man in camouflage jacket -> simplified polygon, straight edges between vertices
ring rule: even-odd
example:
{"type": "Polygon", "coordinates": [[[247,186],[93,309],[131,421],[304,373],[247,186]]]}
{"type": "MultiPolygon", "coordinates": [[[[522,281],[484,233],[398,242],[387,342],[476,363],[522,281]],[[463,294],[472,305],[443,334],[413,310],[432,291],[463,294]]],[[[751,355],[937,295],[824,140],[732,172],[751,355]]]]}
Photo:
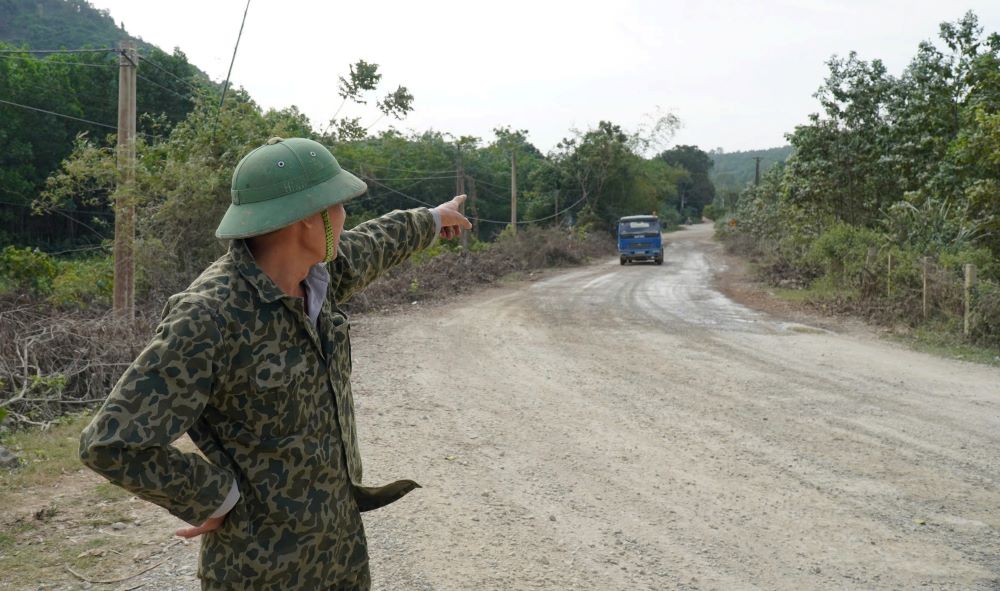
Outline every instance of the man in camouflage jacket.
{"type": "Polygon", "coordinates": [[[348,319],[339,306],[385,271],[433,242],[438,233],[448,238],[471,225],[458,211],[464,195],[431,210],[396,211],[343,232],[344,202],[365,192],[365,184],[341,168],[326,148],[312,140],[274,138],[242,159],[233,176],[232,203],[216,234],[233,240],[229,252],[204,271],[185,291],[170,297],[154,339],[127,370],[81,438],[81,459],[85,464],[140,497],[161,506],[195,527],[177,531],[186,538],[204,534],[199,569],[203,590],[370,589],[368,554],[360,513],[392,502],[418,486],[408,479],[372,489],[363,485],[350,382],[351,358],[348,319]],[[170,444],[186,432],[205,456],[181,452],[170,444]]]}

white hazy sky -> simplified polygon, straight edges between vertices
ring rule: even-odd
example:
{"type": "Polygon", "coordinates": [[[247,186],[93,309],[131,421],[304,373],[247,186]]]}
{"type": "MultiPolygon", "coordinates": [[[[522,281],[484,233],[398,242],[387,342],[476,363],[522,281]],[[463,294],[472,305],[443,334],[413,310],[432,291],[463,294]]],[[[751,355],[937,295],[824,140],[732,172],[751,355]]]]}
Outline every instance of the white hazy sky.
{"type": "MultiPolygon", "coordinates": [[[[244,87],[264,108],[297,105],[318,128],[338,109],[337,80],[358,58],[377,63],[383,75],[383,92],[402,84],[415,96],[414,112],[396,127],[492,138],[492,128],[503,125],[529,130],[529,139],[545,152],[574,129],[586,129],[604,118],[632,129],[659,107],[677,114],[683,125],[673,142],[732,151],[783,145],[785,135],[819,108],[813,96],[826,74],[826,59],[856,50],[863,59],[881,58],[893,74],[901,73],[922,40],[936,39],[939,22],[957,20],[968,10],[975,11],[987,32],[1000,31],[1000,1],[897,0],[633,1],[604,2],[547,0],[488,2],[370,0],[350,3],[297,0],[252,0],[232,76],[233,82],[244,87]]],[[[131,33],[168,51],[180,46],[190,61],[221,82],[225,77],[245,5],[244,0],[91,0],[96,7],[105,9],[131,33]]],[[[379,114],[371,107],[341,111],[371,124],[379,114]]],[[[384,129],[390,122],[383,119],[372,130],[384,129]]]]}

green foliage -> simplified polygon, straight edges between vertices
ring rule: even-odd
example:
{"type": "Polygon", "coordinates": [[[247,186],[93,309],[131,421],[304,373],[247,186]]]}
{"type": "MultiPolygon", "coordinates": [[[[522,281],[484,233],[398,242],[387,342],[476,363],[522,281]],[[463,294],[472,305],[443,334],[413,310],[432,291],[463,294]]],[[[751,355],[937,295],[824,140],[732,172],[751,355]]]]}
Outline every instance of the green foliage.
{"type": "Polygon", "coordinates": [[[997,335],[1000,335],[1000,285],[990,282],[981,282],[975,291],[970,322],[971,336],[974,341],[991,346],[996,346],[997,340],[997,335]]]}
{"type": "Polygon", "coordinates": [[[856,285],[860,279],[862,271],[868,261],[869,251],[873,249],[877,250],[883,241],[882,236],[870,229],[837,222],[818,236],[810,245],[806,260],[810,263],[822,268],[836,285],[852,284],[856,285]]]}
{"type": "Polygon", "coordinates": [[[58,273],[56,265],[52,257],[36,249],[7,246],[0,253],[0,278],[16,289],[39,295],[44,295],[50,293],[53,287],[53,282],[58,273]]]}
{"type": "Polygon", "coordinates": [[[728,205],[735,205],[733,198],[755,181],[756,167],[755,158],[760,158],[760,171],[762,175],[776,164],[785,162],[793,151],[792,145],[774,148],[757,150],[739,151],[727,153],[721,148],[711,149],[708,153],[712,160],[713,165],[709,172],[709,177],[720,196],[726,196],[728,205]]]}
{"type": "Polygon", "coordinates": [[[670,164],[659,158],[649,160],[642,157],[639,151],[650,145],[650,141],[635,134],[628,134],[618,125],[603,120],[595,128],[563,140],[550,156],[553,166],[549,181],[559,189],[561,203],[580,201],[584,203],[576,222],[586,228],[613,233],[618,219],[622,216],[658,212],[665,204],[677,208],[678,184],[690,176],[682,167],[670,164]]]}
{"type": "MultiPolygon", "coordinates": [[[[911,323],[921,319],[925,256],[929,259],[927,279],[932,322],[940,322],[961,313],[961,267],[975,263],[985,286],[996,284],[1000,251],[1000,34],[984,35],[975,15],[970,12],[956,22],[942,24],[939,35],[944,48],[924,41],[900,77],[890,75],[880,60],[862,61],[853,51],[845,58],[830,59],[828,76],[816,95],[824,109],[788,136],[794,151],[785,164],[769,170],[759,186],[745,189],[732,209],[735,225],[719,227],[727,242],[756,256],[775,279],[796,278],[799,285],[823,285],[844,291],[841,296],[874,317],[911,323]]],[[[992,287],[983,287],[980,339],[998,337],[992,287]]]]}
{"type": "Polygon", "coordinates": [[[51,303],[61,308],[87,309],[93,307],[100,309],[109,307],[111,303],[114,272],[112,259],[109,255],[84,259],[65,260],[57,263],[58,273],[53,282],[52,291],[48,298],[51,303]]]}
{"type": "MultiPolygon", "coordinates": [[[[349,77],[339,76],[338,94],[343,100],[327,127],[333,130],[324,138],[328,141],[355,141],[364,139],[368,134],[368,130],[375,122],[367,126],[363,125],[360,117],[336,117],[348,102],[360,105],[368,104],[367,94],[377,89],[382,77],[378,64],[370,63],[363,59],[349,66],[349,77]]],[[[376,101],[376,106],[381,115],[377,121],[386,116],[402,121],[412,109],[413,96],[405,86],[398,86],[395,90],[388,93],[382,98],[376,101]]]]}
{"type": "Polygon", "coordinates": [[[702,211],[702,215],[707,218],[714,221],[718,219],[725,214],[725,209],[713,203],[708,203],[702,211]]]}
{"type": "Polygon", "coordinates": [[[713,184],[709,177],[713,162],[709,155],[695,146],[681,145],[660,153],[656,158],[673,166],[680,167],[688,173],[678,180],[677,188],[681,201],[681,210],[683,217],[696,220],[701,218],[703,208],[714,201],[716,192],[713,184]]]}
{"type": "Polygon", "coordinates": [[[39,47],[114,47],[117,41],[128,39],[129,35],[115,23],[107,10],[94,8],[87,0],[34,0],[30,2],[7,0],[0,3],[0,12],[5,16],[0,22],[0,41],[39,47]]]}
{"type": "MultiPolygon", "coordinates": [[[[109,147],[114,142],[113,127],[117,119],[117,55],[99,51],[94,54],[61,54],[38,58],[25,54],[6,54],[0,61],[0,88],[4,89],[5,100],[111,126],[111,130],[101,126],[8,105],[0,105],[0,134],[4,147],[0,152],[0,198],[8,204],[0,218],[0,231],[10,236],[15,243],[49,247],[93,244],[102,240],[101,229],[93,226],[90,215],[106,220],[111,217],[110,209],[102,207],[86,212],[72,205],[30,216],[32,200],[44,186],[46,179],[73,150],[77,142],[84,141],[99,147],[109,147]],[[81,67],[77,64],[90,64],[98,67],[81,67]]],[[[190,88],[180,87],[175,79],[165,80],[165,71],[199,89],[198,93],[208,93],[207,77],[189,64],[181,51],[167,54],[155,48],[147,48],[143,63],[154,66],[144,76],[155,83],[140,81],[137,90],[137,108],[143,115],[138,122],[138,132],[155,138],[164,136],[192,110],[195,99],[190,88]]],[[[0,48],[13,48],[0,42],[0,48]]]]}

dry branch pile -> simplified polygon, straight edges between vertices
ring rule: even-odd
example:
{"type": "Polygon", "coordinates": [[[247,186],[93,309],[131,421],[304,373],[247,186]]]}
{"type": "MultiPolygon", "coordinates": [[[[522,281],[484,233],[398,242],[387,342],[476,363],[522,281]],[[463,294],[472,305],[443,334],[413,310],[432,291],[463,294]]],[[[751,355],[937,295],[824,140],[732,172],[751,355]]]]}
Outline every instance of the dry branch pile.
{"type": "MultiPolygon", "coordinates": [[[[5,414],[14,426],[44,426],[63,414],[102,402],[123,371],[138,354],[153,334],[163,302],[149,302],[135,323],[118,322],[108,311],[61,311],[49,304],[23,296],[0,298],[0,416],[5,414]]],[[[386,274],[348,305],[353,313],[385,309],[417,300],[437,300],[493,282],[512,273],[552,267],[580,264],[595,256],[606,256],[614,253],[614,244],[609,237],[592,235],[585,239],[565,230],[527,228],[515,239],[503,240],[477,252],[446,252],[419,263],[408,262],[386,274]]]]}
{"type": "Polygon", "coordinates": [[[4,299],[0,304],[0,408],[17,424],[44,426],[53,419],[69,411],[102,401],[122,372],[143,347],[153,328],[153,316],[146,315],[133,325],[115,320],[109,313],[59,311],[46,303],[38,303],[20,297],[4,299]]]}

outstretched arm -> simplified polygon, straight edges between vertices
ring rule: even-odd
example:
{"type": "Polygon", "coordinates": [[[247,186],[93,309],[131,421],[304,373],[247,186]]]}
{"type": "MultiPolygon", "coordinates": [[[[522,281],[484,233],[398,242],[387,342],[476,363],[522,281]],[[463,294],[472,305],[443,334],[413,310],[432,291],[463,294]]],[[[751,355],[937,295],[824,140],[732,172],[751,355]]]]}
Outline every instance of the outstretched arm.
{"type": "Polygon", "coordinates": [[[331,279],[331,296],[338,302],[344,302],[373,281],[384,272],[404,261],[414,252],[430,246],[438,233],[445,238],[457,237],[462,228],[471,228],[471,223],[458,211],[465,198],[463,194],[433,209],[422,208],[404,211],[398,210],[362,224],[341,234],[337,258],[329,264],[331,279]]]}

